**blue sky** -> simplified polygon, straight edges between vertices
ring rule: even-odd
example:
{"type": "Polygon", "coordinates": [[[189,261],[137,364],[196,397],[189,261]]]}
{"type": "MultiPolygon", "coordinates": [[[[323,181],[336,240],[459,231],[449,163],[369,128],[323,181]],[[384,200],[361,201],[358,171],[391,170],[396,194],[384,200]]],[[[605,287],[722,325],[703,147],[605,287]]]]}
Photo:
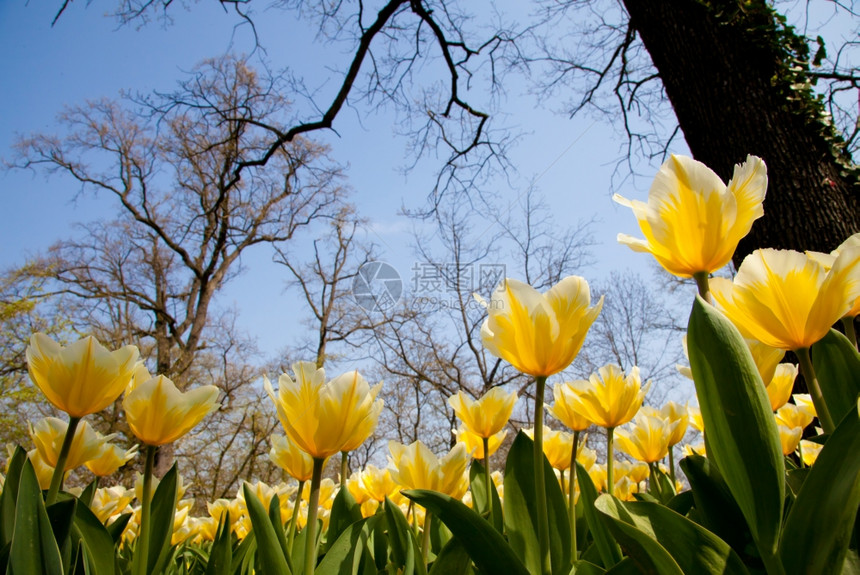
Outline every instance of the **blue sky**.
{"type": "MultiPolygon", "coordinates": [[[[101,97],[116,98],[122,90],[133,92],[167,91],[200,60],[226,52],[249,53],[254,46],[250,29],[214,3],[201,1],[187,11],[177,4],[171,12],[174,22],[171,26],[118,27],[115,21],[101,15],[113,2],[73,3],[54,28],[50,24],[60,1],[25,2],[18,0],[0,2],[0,111],[0,158],[8,158],[14,137],[37,131],[54,132],[56,116],[64,107],[101,97]]],[[[611,189],[612,176],[625,139],[607,122],[583,115],[574,119],[537,107],[524,82],[511,82],[500,105],[507,124],[527,132],[512,149],[511,158],[519,173],[510,181],[498,180],[498,190],[508,205],[515,205],[530,180],[536,179],[558,226],[573,225],[580,219],[598,218],[594,231],[596,264],[584,274],[590,280],[604,277],[613,270],[636,271],[649,278],[653,271],[648,258],[616,244],[618,232],[641,235],[630,212],[610,201],[613,190],[629,198],[645,199],[649,182],[646,178],[624,180],[617,189],[611,189]]],[[[402,205],[418,208],[432,185],[436,163],[430,159],[406,175],[401,170],[408,160],[405,139],[396,136],[397,115],[389,111],[371,113],[360,108],[346,111],[336,120],[335,132],[315,135],[330,145],[336,160],[349,166],[347,173],[360,214],[371,220],[369,238],[380,246],[382,257],[407,277],[416,259],[410,248],[412,223],[398,214],[402,205]]],[[[0,230],[0,267],[21,264],[26,257],[73,233],[75,224],[109,216],[114,208],[108,198],[76,194],[78,187],[67,179],[17,171],[0,171],[0,203],[3,215],[0,230]]],[[[338,86],[351,46],[316,43],[311,28],[281,11],[257,7],[256,20],[265,58],[274,70],[290,65],[292,72],[304,76],[325,102],[338,86]]],[[[262,350],[272,353],[285,344],[285,327],[296,323],[295,305],[284,294],[285,270],[271,263],[271,254],[261,248],[242,258],[247,271],[227,287],[219,303],[240,308],[240,325],[259,338],[262,350]]],[[[672,151],[686,153],[682,139],[672,151]]]]}
{"type": "MultiPolygon", "coordinates": [[[[55,130],[55,117],[65,106],[82,103],[87,99],[116,97],[121,90],[136,92],[168,89],[200,60],[231,50],[242,54],[254,49],[249,27],[235,27],[236,17],[211,3],[195,4],[190,12],[176,6],[173,26],[119,27],[100,13],[109,5],[73,3],[54,28],[50,26],[58,2],[0,2],[0,45],[5,55],[0,62],[0,110],[0,157],[6,158],[16,135],[55,130]]],[[[637,270],[650,275],[647,258],[616,244],[617,232],[638,233],[632,214],[611,202],[610,181],[622,140],[607,123],[583,116],[574,120],[536,108],[524,85],[513,84],[501,105],[509,123],[529,131],[515,146],[511,158],[519,173],[512,186],[500,180],[500,190],[513,205],[529,180],[535,178],[560,226],[597,216],[595,231],[597,263],[588,279],[600,277],[615,269],[637,270]]],[[[397,213],[402,205],[418,207],[432,184],[434,162],[428,161],[406,176],[400,170],[408,159],[405,140],[395,136],[395,114],[347,110],[336,122],[336,132],[320,136],[332,146],[335,159],[349,166],[347,173],[360,213],[372,221],[370,238],[380,246],[383,259],[390,261],[406,276],[415,259],[409,247],[411,223],[397,213]]],[[[12,266],[74,231],[74,224],[108,216],[113,208],[109,198],[76,194],[78,187],[67,179],[16,171],[0,173],[0,199],[4,221],[0,229],[0,266],[12,266]]],[[[295,322],[294,306],[286,304],[283,293],[286,271],[270,262],[270,253],[259,249],[242,259],[247,271],[230,284],[221,298],[221,305],[235,304],[241,311],[241,326],[260,338],[263,350],[273,351],[283,345],[284,326],[295,322]]],[[[330,68],[344,68],[348,47],[316,45],[308,27],[277,11],[272,19],[265,10],[258,18],[260,36],[273,69],[288,64],[325,95],[340,81],[330,68]],[[299,52],[301,58],[283,56],[299,52]]],[[[644,198],[648,182],[640,181],[621,190],[628,197],[644,198]]]]}

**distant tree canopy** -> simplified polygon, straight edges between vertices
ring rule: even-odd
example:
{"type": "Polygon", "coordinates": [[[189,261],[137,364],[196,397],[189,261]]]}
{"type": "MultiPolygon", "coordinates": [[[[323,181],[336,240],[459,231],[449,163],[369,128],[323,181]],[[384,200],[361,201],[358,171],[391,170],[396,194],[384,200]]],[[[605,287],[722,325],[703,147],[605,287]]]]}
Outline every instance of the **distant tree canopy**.
{"type": "MultiPolygon", "coordinates": [[[[660,158],[667,153],[679,128],[695,156],[728,180],[734,164],[755,153],[768,163],[770,183],[764,214],[735,254],[736,263],[757,246],[828,251],[860,228],[860,173],[852,155],[858,147],[857,100],[860,78],[850,62],[855,42],[826,47],[819,36],[815,52],[771,3],[763,0],[654,0],[535,2],[532,17],[506,23],[504,6],[473,16],[467,3],[442,0],[388,0],[371,9],[362,2],[323,3],[283,0],[276,6],[296,12],[319,29],[323,38],[352,42],[355,50],[342,72],[340,86],[331,100],[314,102],[319,115],[288,124],[267,123],[268,143],[256,157],[243,158],[234,168],[233,177],[270,160],[281,146],[305,133],[332,128],[344,106],[387,101],[410,113],[407,130],[416,154],[447,152],[431,195],[434,205],[446,190],[472,192],[492,168],[505,167],[505,151],[512,135],[492,123],[493,100],[504,90],[507,70],[524,69],[541,80],[541,93],[563,94],[572,115],[588,109],[610,113],[629,136],[628,153],[660,158]],[[438,63],[444,81],[426,80],[425,61],[438,63]],[[660,108],[669,101],[678,122],[666,124],[660,108]],[[812,92],[816,82],[824,95],[812,92]]],[[[123,24],[169,17],[174,0],[120,0],[114,14],[123,24]]],[[[218,0],[253,25],[250,2],[240,0],[218,0]]],[[[857,17],[853,4],[833,3],[834,16],[857,17]]]]}

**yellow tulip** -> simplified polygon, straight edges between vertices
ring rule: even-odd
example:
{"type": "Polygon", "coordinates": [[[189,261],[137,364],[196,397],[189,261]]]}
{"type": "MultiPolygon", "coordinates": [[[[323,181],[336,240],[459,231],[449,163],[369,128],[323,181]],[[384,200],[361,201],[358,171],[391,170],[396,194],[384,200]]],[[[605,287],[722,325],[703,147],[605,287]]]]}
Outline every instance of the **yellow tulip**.
{"type": "MultiPolygon", "coordinates": [[[[571,462],[573,442],[573,436],[569,433],[546,428],[544,430],[543,451],[551,466],[555,469],[562,471],[569,469],[571,466],[571,462]]],[[[533,437],[533,429],[524,429],[524,433],[530,437],[533,437]]],[[[579,445],[577,451],[581,450],[582,445],[579,445]]]]}
{"type": "Polygon", "coordinates": [[[353,472],[347,479],[346,484],[347,489],[357,504],[361,505],[371,499],[370,495],[366,490],[361,479],[361,470],[353,472]]]}
{"type": "Polygon", "coordinates": [[[661,460],[667,456],[669,451],[669,442],[682,421],[678,420],[671,423],[662,417],[640,413],[634,419],[629,428],[623,427],[616,430],[616,435],[620,449],[635,459],[647,463],[653,463],[661,460]]]}
{"type": "Polygon", "coordinates": [[[134,498],[134,491],[127,489],[122,486],[119,485],[110,487],[97,489],[93,498],[90,508],[103,524],[111,518],[123,513],[130,504],[134,498]]]}
{"type": "Polygon", "coordinates": [[[638,484],[647,479],[650,474],[650,469],[648,465],[644,463],[628,462],[621,461],[616,463],[617,467],[620,472],[619,477],[626,477],[634,483],[638,484]]]}
{"type": "Polygon", "coordinates": [[[210,517],[217,522],[221,521],[224,514],[230,512],[231,521],[236,521],[243,511],[243,507],[244,501],[237,499],[227,499],[221,498],[211,502],[207,502],[207,511],[210,517]]]}
{"type": "MultiPolygon", "coordinates": [[[[55,470],[53,465],[48,464],[39,453],[38,449],[34,449],[27,452],[27,456],[34,468],[41,490],[48,490],[55,470]]],[[[67,474],[69,472],[64,472],[64,479],[67,474]]]]}
{"type": "Polygon", "coordinates": [[[506,392],[502,387],[496,387],[490,390],[477,400],[473,400],[461,391],[450,397],[448,401],[457,416],[463,423],[468,430],[481,438],[490,438],[502,430],[510,417],[517,400],[516,392],[506,392]]]}
{"type": "MultiPolygon", "coordinates": [[[[176,495],[175,502],[177,504],[182,500],[187,490],[193,483],[193,482],[186,484],[182,475],[177,475],[176,495]]],[[[143,493],[144,475],[139,473],[135,474],[134,490],[135,496],[138,501],[142,501],[143,493]]],[[[160,479],[152,475],[151,480],[151,489],[154,492],[160,483],[160,479]]]]}
{"type": "Polygon", "coordinates": [[[237,498],[241,509],[247,509],[247,503],[245,498],[244,487],[247,486],[249,490],[262,504],[265,509],[268,509],[273,498],[278,495],[280,507],[288,503],[291,491],[286,484],[282,484],[271,486],[264,482],[258,481],[251,483],[244,481],[237,491],[237,498]]]}
{"type": "Polygon", "coordinates": [[[586,470],[592,467],[596,463],[597,457],[596,451],[584,446],[585,442],[585,439],[581,439],[581,446],[578,446],[576,458],[576,461],[580,463],[586,470]]]}
{"type": "Polygon", "coordinates": [[[186,434],[209,414],[218,409],[219,389],[212,385],[203,386],[181,393],[170,379],[162,375],[158,375],[140,383],[124,396],[123,405],[127,421],[133,434],[144,443],[150,446],[158,446],[174,442],[186,434]]]}
{"type": "Polygon", "coordinates": [[[641,408],[640,412],[650,416],[661,418],[669,424],[678,424],[671,427],[672,431],[669,437],[668,444],[670,448],[682,441],[686,433],[689,422],[688,408],[686,405],[682,406],[672,401],[668,401],[660,410],[647,406],[641,408]]]}
{"type": "Polygon", "coordinates": [[[135,444],[132,448],[125,450],[115,444],[106,443],[100,455],[94,459],[85,462],[85,466],[95,475],[100,477],[104,477],[112,475],[121,467],[137,455],[139,446],[135,444]]]}
{"type": "Polygon", "coordinates": [[[591,421],[574,409],[572,401],[572,397],[577,393],[572,382],[556,383],[553,388],[554,404],[547,407],[547,411],[567,427],[573,431],[584,431],[591,425],[591,421]]]}
{"type": "Polygon", "coordinates": [[[607,428],[614,428],[631,420],[639,409],[650,386],[650,381],[642,389],[638,366],[634,366],[626,377],[620,367],[610,364],[601,368],[590,376],[589,381],[579,380],[572,383],[575,393],[569,398],[573,408],[596,425],[607,428]]]}
{"type": "MultiPolygon", "coordinates": [[[[457,441],[465,444],[467,450],[471,455],[472,458],[481,459],[485,458],[483,443],[483,438],[473,433],[464,426],[460,426],[454,433],[457,441]]],[[[504,440],[507,434],[507,430],[502,430],[488,438],[488,450],[490,455],[496,452],[504,440]]]]}
{"type": "Polygon", "coordinates": [[[283,373],[279,379],[279,389],[276,395],[267,377],[263,385],[276,407],[280,421],[290,439],[300,448],[314,458],[323,460],[339,452],[354,450],[364,442],[374,430],[383,406],[383,401],[376,398],[381,388],[381,383],[371,388],[365,379],[356,371],[345,373],[324,384],[325,372],[310,362],[298,362],[292,366],[296,380],[283,373]]]}
{"type": "MultiPolygon", "coordinates": [[[[854,248],[860,247],[860,231],[851,236],[839,246],[829,254],[824,254],[817,252],[807,252],[807,254],[823,266],[827,270],[833,267],[835,261],[842,252],[854,248]]],[[[860,296],[854,300],[853,304],[849,310],[844,317],[855,317],[860,315],[860,296]]]]}
{"type": "Polygon", "coordinates": [[[860,248],[850,248],[842,252],[835,260],[829,271],[810,257],[796,251],[767,249],[755,251],[744,259],[733,282],[723,278],[716,278],[711,282],[712,294],[718,305],[744,335],[760,341],[772,347],[787,350],[807,349],[826,335],[834,323],[847,313],[860,294],[860,248]]]}
{"type": "Polygon", "coordinates": [[[697,430],[704,433],[705,432],[703,419],[700,408],[697,406],[688,406],[687,411],[690,424],[697,430]]]}
{"type": "Polygon", "coordinates": [[[481,333],[484,346],[493,355],[507,361],[521,372],[537,377],[547,377],[561,371],[569,366],[579,352],[589,329],[602,308],[603,298],[592,307],[588,283],[582,277],[568,276],[542,294],[527,284],[508,277],[493,293],[489,303],[476,294],[475,298],[487,308],[488,316],[482,326],[481,333]]]}
{"type": "Polygon", "coordinates": [[[799,444],[802,456],[803,463],[807,466],[812,466],[816,460],[823,446],[822,444],[817,443],[807,440],[801,440],[799,444]]]}
{"type": "Polygon", "coordinates": [[[308,481],[312,478],[313,468],[313,458],[302,450],[293,442],[289,438],[282,435],[274,434],[270,437],[272,446],[269,455],[270,460],[285,471],[292,477],[298,481],[308,481]]]}
{"type": "Polygon", "coordinates": [[[808,417],[812,417],[813,418],[817,416],[817,412],[811,397],[810,394],[793,394],[792,396],[798,408],[806,413],[808,417]]]}
{"type": "Polygon", "coordinates": [[[803,429],[800,427],[791,427],[779,422],[778,428],[782,450],[784,455],[789,455],[795,452],[801,439],[803,429]]]}
{"type": "Polygon", "coordinates": [[[766,384],[772,380],[776,372],[779,363],[785,355],[785,351],[781,349],[772,347],[753,339],[744,339],[751,353],[758,372],[762,380],[766,384]]]}
{"type": "Polygon", "coordinates": [[[794,382],[798,373],[798,369],[796,365],[786,363],[778,365],[772,378],[766,387],[767,394],[773,411],[776,411],[788,402],[791,396],[794,382]]]}
{"type": "Polygon", "coordinates": [[[427,489],[446,494],[456,499],[461,499],[468,488],[468,478],[466,470],[470,457],[464,444],[459,442],[444,456],[440,459],[420,440],[407,446],[392,440],[389,444],[389,469],[393,480],[404,489],[427,489]]]}
{"type": "MultiPolygon", "coordinates": [[[[30,435],[42,460],[52,467],[56,466],[68,426],[68,422],[52,417],[46,417],[30,427],[30,435]]],[[[64,466],[65,471],[74,469],[99,456],[104,448],[105,443],[116,435],[102,436],[85,421],[81,421],[77,427],[64,466]]]]}
{"type": "Polygon", "coordinates": [[[138,349],[130,344],[111,353],[90,335],[66,347],[61,346],[43,333],[34,333],[31,338],[26,353],[30,377],[52,404],[72,417],[78,418],[100,411],[115,401],[122,393],[129,381],[138,357],[138,349]]]}
{"type": "Polygon", "coordinates": [[[369,463],[361,473],[361,482],[364,489],[372,499],[379,502],[383,502],[387,496],[388,498],[397,491],[397,485],[392,477],[390,469],[380,469],[369,463]]]}
{"type": "Polygon", "coordinates": [[[651,253],[668,272],[679,277],[691,277],[700,273],[710,273],[724,267],[730,260],[739,242],[749,231],[754,221],[763,215],[762,203],[767,189],[767,176],[765,163],[758,157],[748,156],[746,162],[735,166],[733,177],[727,185],[711,170],[700,162],[685,156],[672,155],[660,168],[651,186],[647,203],[628,200],[616,194],[613,200],[633,210],[645,238],[641,239],[624,234],[618,234],[618,241],[638,252],[651,253]]]}
{"type": "Polygon", "coordinates": [[[798,427],[802,430],[812,423],[815,414],[803,406],[799,406],[791,403],[787,403],[776,412],[775,416],[777,423],[791,429],[798,427]]]}
{"type": "Polygon", "coordinates": [[[683,447],[683,451],[686,456],[690,456],[695,454],[701,456],[706,456],[706,450],[704,442],[701,442],[695,445],[691,444],[685,444],[683,447]]]}

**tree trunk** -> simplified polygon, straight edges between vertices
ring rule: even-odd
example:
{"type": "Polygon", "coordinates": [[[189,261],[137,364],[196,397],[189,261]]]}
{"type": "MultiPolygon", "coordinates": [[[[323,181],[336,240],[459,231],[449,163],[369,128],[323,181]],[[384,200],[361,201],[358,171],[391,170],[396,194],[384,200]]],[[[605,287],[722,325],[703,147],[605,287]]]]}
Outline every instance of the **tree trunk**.
{"type": "Polygon", "coordinates": [[[823,107],[805,90],[791,86],[798,81],[797,69],[791,70],[789,43],[799,39],[778,26],[772,11],[760,0],[744,4],[743,12],[735,0],[715,0],[707,5],[691,0],[624,0],[631,22],[650,54],[693,156],[715,170],[726,181],[732,176],[733,166],[750,154],[760,156],[768,166],[769,185],[764,205],[765,214],[739,246],[734,258],[736,266],[753,250],[762,247],[829,252],[850,235],[860,230],[858,169],[840,147],[841,140],[833,128],[820,120],[823,107]]]}

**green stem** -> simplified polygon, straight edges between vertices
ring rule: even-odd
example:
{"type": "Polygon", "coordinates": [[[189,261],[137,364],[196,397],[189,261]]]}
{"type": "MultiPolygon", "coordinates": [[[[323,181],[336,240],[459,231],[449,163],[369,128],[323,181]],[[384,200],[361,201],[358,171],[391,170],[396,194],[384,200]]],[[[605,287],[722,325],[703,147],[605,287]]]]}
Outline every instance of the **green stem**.
{"type": "Polygon", "coordinates": [[[80,417],[70,417],[66,432],[52,477],[46,500],[46,506],[54,503],[62,486],[63,480],[65,473],[65,464],[75,436],[77,426],[80,421],[80,417]]]}
{"type": "Polygon", "coordinates": [[[820,422],[825,433],[833,433],[835,426],[823,397],[814,369],[808,348],[799,348],[795,353],[797,354],[803,374],[820,422]]]}
{"type": "Polygon", "coordinates": [[[854,323],[854,317],[846,317],[848,316],[842,318],[842,322],[845,330],[845,335],[854,346],[856,348],[858,347],[858,343],[856,329],[854,323]]]}
{"type": "Polygon", "coordinates": [[[549,530],[545,482],[543,444],[543,417],[546,376],[537,376],[536,380],[537,388],[536,393],[534,439],[534,469],[535,483],[539,546],[541,562],[541,574],[546,575],[551,574],[549,547],[549,530]]]}
{"type": "Polygon", "coordinates": [[[803,459],[803,454],[802,447],[801,443],[798,443],[797,451],[799,463],[799,468],[801,468],[805,467],[803,459]]]}
{"type": "Polygon", "coordinates": [[[348,452],[344,451],[345,452],[341,452],[341,486],[345,487],[348,476],[348,472],[349,468],[348,463],[348,452]]]}
{"type": "Polygon", "coordinates": [[[430,530],[432,517],[432,513],[428,510],[425,509],[425,514],[422,538],[422,556],[425,567],[426,566],[429,558],[430,544],[430,530]]]}
{"type": "Polygon", "coordinates": [[[785,569],[777,553],[761,553],[762,562],[764,563],[766,573],[769,575],[785,575],[785,569]]]}
{"type": "Polygon", "coordinates": [[[607,428],[607,492],[614,497],[614,476],[613,472],[614,450],[614,428],[607,428]]]}
{"type": "Polygon", "coordinates": [[[489,522],[493,524],[493,503],[491,487],[492,485],[492,480],[490,468],[489,443],[489,438],[482,438],[483,443],[486,490],[486,501],[488,513],[487,517],[489,522]]]}
{"type": "Polygon", "coordinates": [[[147,575],[148,567],[149,543],[151,532],[150,520],[151,510],[152,488],[152,479],[155,456],[157,448],[156,446],[146,445],[146,460],[144,472],[141,506],[141,516],[138,534],[138,542],[136,546],[134,555],[135,575],[147,575]]]}
{"type": "Polygon", "coordinates": [[[575,496],[577,476],[576,475],[576,460],[578,449],[579,435],[580,431],[574,431],[573,437],[570,472],[568,491],[569,491],[568,504],[568,508],[571,536],[571,557],[575,562],[577,559],[577,545],[576,522],[576,507],[575,496]]]}
{"type": "Polygon", "coordinates": [[[288,530],[287,548],[288,552],[292,553],[292,549],[298,516],[300,513],[300,505],[302,498],[302,494],[305,481],[302,480],[298,482],[298,489],[288,530]]]}
{"type": "Polygon", "coordinates": [[[414,502],[410,500],[409,505],[407,511],[407,521],[411,517],[412,527],[413,533],[417,541],[419,533],[418,529],[417,520],[416,510],[414,502]]]}
{"type": "Polygon", "coordinates": [[[316,538],[316,532],[321,479],[323,467],[326,459],[314,458],[314,463],[309,503],[306,529],[307,535],[305,542],[305,565],[303,575],[313,575],[316,564],[317,555],[316,538]]]}
{"type": "Polygon", "coordinates": [[[709,284],[708,272],[700,272],[693,275],[693,277],[696,282],[699,294],[703,299],[709,303],[713,304],[713,302],[710,291],[709,284]]]}
{"type": "Polygon", "coordinates": [[[663,501],[663,496],[657,473],[658,472],[658,468],[656,463],[649,463],[651,489],[656,495],[657,499],[663,501]]]}
{"type": "Polygon", "coordinates": [[[674,454],[673,452],[674,446],[670,446],[668,451],[669,469],[669,475],[673,489],[676,489],[675,485],[676,483],[675,475],[674,454]]]}

